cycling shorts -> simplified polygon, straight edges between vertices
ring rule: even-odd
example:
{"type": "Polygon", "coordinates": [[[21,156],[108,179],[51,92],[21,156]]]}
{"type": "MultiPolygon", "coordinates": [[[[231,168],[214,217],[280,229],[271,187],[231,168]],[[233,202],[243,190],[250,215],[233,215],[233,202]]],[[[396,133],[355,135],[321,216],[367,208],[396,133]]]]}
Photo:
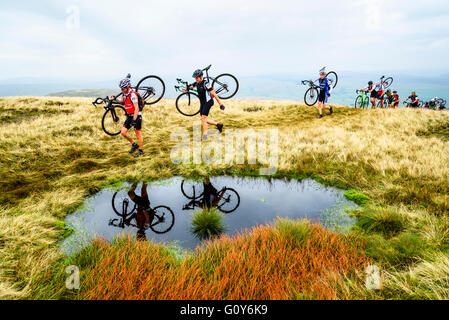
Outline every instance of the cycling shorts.
{"type": "Polygon", "coordinates": [[[377,99],[378,97],[379,99],[378,92],[374,90],[373,90],[371,93],[371,98],[377,99]]]}
{"type": "Polygon", "coordinates": [[[327,103],[328,101],[328,95],[327,95],[325,90],[320,90],[319,95],[319,102],[323,103],[327,103]]]}
{"type": "MultiPolygon", "coordinates": [[[[132,114],[127,114],[127,117],[124,123],[123,127],[127,129],[128,131],[132,126],[132,124],[134,115],[132,114]]],[[[134,129],[136,131],[141,131],[142,129],[142,116],[140,115],[138,115],[134,129]]]]}
{"type": "Polygon", "coordinates": [[[214,100],[212,99],[206,102],[207,103],[202,103],[200,109],[200,115],[203,116],[208,116],[211,108],[214,104],[214,100]]]}

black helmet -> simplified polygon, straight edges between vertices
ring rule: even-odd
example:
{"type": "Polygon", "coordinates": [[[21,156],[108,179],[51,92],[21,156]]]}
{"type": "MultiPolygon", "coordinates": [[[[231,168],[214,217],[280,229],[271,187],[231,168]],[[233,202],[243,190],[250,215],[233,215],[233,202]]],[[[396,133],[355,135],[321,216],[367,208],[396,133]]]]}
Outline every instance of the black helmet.
{"type": "Polygon", "coordinates": [[[369,81],[368,84],[369,85],[373,85],[373,81],[369,81]]]}
{"type": "Polygon", "coordinates": [[[203,71],[199,69],[195,70],[192,76],[194,78],[200,77],[203,76],[203,71]]]}

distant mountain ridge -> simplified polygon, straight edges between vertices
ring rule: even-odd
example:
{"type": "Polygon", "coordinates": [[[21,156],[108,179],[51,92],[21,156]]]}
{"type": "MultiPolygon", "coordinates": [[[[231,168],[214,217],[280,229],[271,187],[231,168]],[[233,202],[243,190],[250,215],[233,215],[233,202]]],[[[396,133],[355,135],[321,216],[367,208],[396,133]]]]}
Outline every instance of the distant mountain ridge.
{"type": "Polygon", "coordinates": [[[107,96],[116,95],[119,93],[118,90],[110,89],[82,89],[80,90],[69,90],[47,94],[46,96],[68,97],[103,97],[107,96]]]}

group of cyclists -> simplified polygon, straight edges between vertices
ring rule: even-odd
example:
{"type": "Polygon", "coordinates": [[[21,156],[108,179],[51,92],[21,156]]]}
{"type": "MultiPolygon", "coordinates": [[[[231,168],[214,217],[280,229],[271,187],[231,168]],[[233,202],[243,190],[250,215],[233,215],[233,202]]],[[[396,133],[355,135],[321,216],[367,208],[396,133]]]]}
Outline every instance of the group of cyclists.
{"type": "MultiPolygon", "coordinates": [[[[136,158],[144,155],[143,148],[143,138],[141,133],[142,127],[142,112],[139,101],[140,98],[138,93],[132,89],[130,79],[126,78],[120,81],[119,86],[123,94],[122,99],[120,103],[124,105],[126,113],[126,119],[120,134],[131,144],[130,154],[134,154],[136,158]],[[137,144],[131,137],[127,131],[133,126],[137,140],[137,144]]],[[[196,88],[200,102],[200,113],[203,133],[202,137],[202,141],[207,141],[208,126],[213,125],[222,133],[224,125],[209,118],[209,113],[216,100],[221,110],[226,109],[211,85],[204,78],[203,70],[197,69],[192,76],[196,81],[192,84],[187,86],[191,89],[196,88]]],[[[378,82],[369,81],[368,86],[360,90],[369,94],[372,107],[389,108],[399,108],[400,98],[397,91],[391,91],[382,79],[378,82]]],[[[318,105],[319,119],[323,118],[323,109],[329,109],[329,114],[333,115],[333,108],[328,104],[328,100],[331,94],[333,88],[328,79],[324,68],[319,71],[320,78],[314,81],[318,81],[319,87],[318,105]]],[[[414,90],[411,95],[403,101],[405,103],[409,102],[408,107],[423,107],[436,110],[444,107],[437,97],[424,104],[419,99],[414,90]]],[[[115,100],[114,95],[111,99],[115,100]]]]}
{"type": "MultiPolygon", "coordinates": [[[[390,89],[385,90],[383,81],[378,82],[374,85],[373,81],[369,81],[368,86],[357,91],[362,91],[370,94],[370,101],[373,108],[379,107],[382,108],[398,108],[399,106],[400,98],[396,90],[393,91],[390,89]]],[[[405,99],[403,103],[408,103],[408,106],[412,108],[425,107],[423,108],[438,110],[444,107],[440,102],[441,101],[437,97],[432,99],[428,102],[424,103],[421,102],[415,91],[413,91],[410,96],[405,99]]]]}
{"type": "MultiPolygon", "coordinates": [[[[130,154],[134,154],[135,159],[144,155],[143,148],[143,138],[141,133],[142,127],[142,109],[139,102],[140,97],[136,91],[132,89],[129,77],[127,77],[119,82],[119,86],[122,92],[122,100],[118,102],[125,106],[126,118],[121,131],[121,135],[131,144],[130,154]],[[133,126],[138,143],[137,144],[128,133],[128,130],[133,126]]],[[[202,124],[203,133],[202,137],[202,141],[207,141],[208,125],[212,125],[216,127],[221,134],[224,127],[222,123],[218,123],[209,118],[208,119],[210,110],[214,104],[214,98],[219,105],[221,110],[225,110],[225,107],[211,85],[204,79],[204,75],[202,70],[199,69],[194,72],[192,76],[196,81],[192,84],[188,86],[192,89],[196,88],[200,101],[200,113],[202,124]]],[[[111,96],[112,100],[116,100],[116,96],[111,96]]]]}

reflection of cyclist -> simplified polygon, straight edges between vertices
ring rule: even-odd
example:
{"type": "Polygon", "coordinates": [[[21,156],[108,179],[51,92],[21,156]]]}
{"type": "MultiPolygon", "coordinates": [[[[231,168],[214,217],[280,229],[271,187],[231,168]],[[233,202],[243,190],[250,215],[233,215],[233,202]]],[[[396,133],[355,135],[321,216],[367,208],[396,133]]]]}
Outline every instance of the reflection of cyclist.
{"type": "Polygon", "coordinates": [[[193,77],[197,81],[189,87],[192,89],[196,87],[200,101],[200,114],[202,122],[203,132],[203,141],[207,140],[208,124],[215,125],[218,129],[221,134],[223,127],[223,123],[218,123],[214,121],[206,118],[209,116],[209,112],[214,103],[214,98],[216,99],[218,104],[220,105],[220,109],[223,110],[225,109],[218,96],[214,90],[208,82],[204,79],[202,70],[197,70],[193,73],[193,77]]]}
{"type": "Polygon", "coordinates": [[[370,93],[370,100],[372,104],[373,107],[376,107],[378,97],[377,92],[375,89],[374,84],[373,86],[373,81],[369,81],[368,83],[368,87],[362,89],[359,91],[364,91],[370,93]]]}
{"type": "MultiPolygon", "coordinates": [[[[146,191],[147,186],[145,182],[142,185],[141,192],[141,196],[136,195],[135,190],[138,183],[134,183],[128,193],[128,195],[133,202],[137,204],[137,212],[135,216],[137,227],[139,229],[137,234],[137,238],[142,238],[142,232],[145,233],[145,229],[149,227],[151,222],[154,217],[150,217],[148,210],[150,206],[150,202],[148,196],[147,189],[146,191]]],[[[129,226],[129,221],[126,222],[129,226]]],[[[135,217],[133,216],[131,219],[135,217]]]]}
{"type": "Polygon", "coordinates": [[[410,106],[412,107],[416,107],[414,108],[418,107],[419,101],[418,96],[417,96],[415,91],[413,91],[411,95],[407,98],[406,98],[404,102],[407,102],[409,100],[411,101],[410,106]]]}
{"type": "Polygon", "coordinates": [[[204,191],[203,192],[203,204],[205,208],[217,207],[219,202],[223,196],[224,193],[222,192],[219,194],[217,190],[211,183],[209,178],[205,178],[203,182],[204,191]]]}
{"type": "MultiPolygon", "coordinates": [[[[131,149],[129,152],[130,154],[134,153],[138,148],[139,150],[135,155],[136,158],[143,155],[143,138],[141,133],[142,127],[142,117],[141,112],[139,106],[139,101],[137,93],[131,88],[131,83],[129,78],[126,78],[120,81],[119,86],[121,89],[123,94],[123,98],[121,103],[124,105],[126,112],[126,119],[124,123],[123,127],[121,131],[121,135],[127,139],[132,145],[131,149]],[[134,141],[128,133],[128,130],[132,127],[134,127],[134,130],[139,143],[140,144],[135,143],[134,141]]],[[[112,96],[112,99],[115,100],[115,96],[112,96]]]]}
{"type": "MultiPolygon", "coordinates": [[[[320,72],[320,77],[318,80],[320,89],[318,103],[319,115],[318,119],[323,117],[322,113],[322,109],[327,107],[328,98],[330,97],[331,89],[331,85],[330,87],[329,81],[326,76],[326,72],[322,69],[320,72]]],[[[334,113],[333,112],[333,108],[329,106],[330,114],[334,113]]]]}

